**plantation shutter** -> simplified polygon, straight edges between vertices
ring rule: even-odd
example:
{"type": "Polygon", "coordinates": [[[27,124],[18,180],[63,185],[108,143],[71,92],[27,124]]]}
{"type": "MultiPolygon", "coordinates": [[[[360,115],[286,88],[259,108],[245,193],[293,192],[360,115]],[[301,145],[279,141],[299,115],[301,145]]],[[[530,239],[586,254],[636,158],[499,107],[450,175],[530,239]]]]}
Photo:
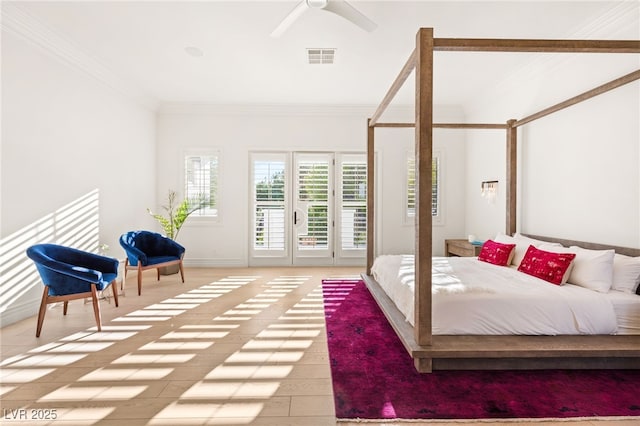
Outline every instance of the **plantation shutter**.
{"type": "Polygon", "coordinates": [[[329,164],[323,160],[299,160],[297,167],[297,172],[298,192],[297,197],[299,205],[306,205],[306,230],[299,231],[297,244],[299,249],[304,250],[304,249],[327,248],[329,227],[328,225],[329,183],[329,164]]]}
{"type": "Polygon", "coordinates": [[[345,250],[366,248],[366,177],[367,167],[365,161],[349,160],[343,160],[341,167],[341,230],[341,248],[345,250]]]}
{"type": "Polygon", "coordinates": [[[189,200],[191,204],[202,206],[191,214],[197,216],[218,217],[218,153],[210,153],[203,155],[197,155],[189,154],[185,156],[185,198],[189,200]]]}
{"type": "MultiPolygon", "coordinates": [[[[413,155],[409,155],[407,159],[407,172],[406,215],[407,218],[414,218],[415,216],[415,165],[415,158],[413,155]]],[[[440,208],[439,203],[439,156],[434,155],[432,159],[432,216],[439,216],[439,212],[440,208]]]]}
{"type": "Polygon", "coordinates": [[[254,159],[253,164],[253,183],[254,203],[253,230],[253,250],[272,251],[284,251],[286,234],[285,229],[285,193],[286,189],[285,182],[285,160],[254,159]]]}

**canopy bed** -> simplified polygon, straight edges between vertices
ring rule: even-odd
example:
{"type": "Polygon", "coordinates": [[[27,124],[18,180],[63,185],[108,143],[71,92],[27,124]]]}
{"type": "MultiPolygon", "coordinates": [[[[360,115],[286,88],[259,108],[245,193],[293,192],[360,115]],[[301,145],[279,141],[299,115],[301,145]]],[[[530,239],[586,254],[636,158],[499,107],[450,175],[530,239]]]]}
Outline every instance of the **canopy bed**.
{"type": "MultiPolygon", "coordinates": [[[[470,129],[504,129],[506,133],[507,152],[506,219],[505,235],[510,237],[516,233],[517,147],[517,129],[521,126],[585,100],[640,79],[640,70],[636,71],[521,119],[511,119],[504,124],[486,123],[433,123],[433,64],[435,51],[488,52],[625,53],[640,54],[640,41],[483,39],[434,38],[432,28],[421,28],[416,35],[416,47],[372,117],[368,120],[367,241],[367,270],[363,277],[372,294],[413,359],[418,372],[430,372],[435,369],[635,368],[640,368],[640,335],[609,334],[612,328],[593,329],[588,336],[581,333],[543,332],[530,334],[526,331],[510,334],[507,330],[496,334],[468,332],[455,333],[446,328],[442,329],[432,317],[434,313],[433,301],[437,286],[433,277],[431,197],[432,132],[433,128],[470,129]],[[411,258],[412,295],[407,296],[412,309],[402,311],[374,276],[374,195],[374,168],[375,130],[379,127],[415,127],[415,159],[416,181],[415,222],[415,253],[411,258]],[[415,70],[415,123],[383,123],[379,119],[409,76],[415,70]]],[[[530,236],[535,239],[558,243],[566,246],[575,245],[592,250],[612,249],[627,256],[640,256],[640,248],[625,248],[530,236]]],[[[376,275],[379,279],[383,273],[378,270],[376,275]]]]}

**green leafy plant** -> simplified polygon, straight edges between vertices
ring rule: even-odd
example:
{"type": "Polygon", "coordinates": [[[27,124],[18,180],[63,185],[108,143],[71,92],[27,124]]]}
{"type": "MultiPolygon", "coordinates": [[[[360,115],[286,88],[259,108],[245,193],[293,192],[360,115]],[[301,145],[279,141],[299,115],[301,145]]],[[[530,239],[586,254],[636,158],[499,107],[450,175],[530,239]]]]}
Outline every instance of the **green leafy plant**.
{"type": "Polygon", "coordinates": [[[151,209],[147,209],[148,213],[158,221],[162,227],[166,236],[171,239],[175,240],[183,224],[192,213],[198,210],[203,206],[203,202],[199,200],[192,201],[194,200],[185,199],[177,205],[176,201],[177,195],[176,191],[170,190],[168,194],[168,203],[162,206],[166,213],[165,215],[153,213],[151,209]]]}

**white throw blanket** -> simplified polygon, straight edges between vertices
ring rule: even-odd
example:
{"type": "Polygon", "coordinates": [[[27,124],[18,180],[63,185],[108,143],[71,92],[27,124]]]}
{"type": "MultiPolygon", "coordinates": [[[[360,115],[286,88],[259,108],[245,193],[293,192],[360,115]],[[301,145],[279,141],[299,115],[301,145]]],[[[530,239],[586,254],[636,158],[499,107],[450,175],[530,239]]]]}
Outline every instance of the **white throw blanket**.
{"type": "MultiPolygon", "coordinates": [[[[511,334],[532,335],[583,334],[614,334],[617,328],[614,310],[610,301],[597,292],[569,284],[558,286],[519,272],[513,268],[496,266],[470,258],[433,258],[432,268],[433,278],[433,334],[470,334],[493,335],[511,334]]],[[[413,255],[385,255],[376,259],[372,271],[373,276],[412,325],[414,324],[414,272],[413,255]]]]}

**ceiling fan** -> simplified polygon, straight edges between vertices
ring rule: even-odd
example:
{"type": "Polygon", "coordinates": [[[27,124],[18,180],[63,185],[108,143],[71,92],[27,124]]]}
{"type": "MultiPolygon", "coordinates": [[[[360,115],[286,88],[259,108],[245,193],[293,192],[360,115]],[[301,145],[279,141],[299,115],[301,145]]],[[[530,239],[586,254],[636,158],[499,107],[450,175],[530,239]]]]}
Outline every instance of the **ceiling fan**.
{"type": "Polygon", "coordinates": [[[348,20],[366,31],[371,32],[378,26],[376,24],[352,6],[347,1],[341,0],[302,0],[284,19],[271,34],[272,37],[279,37],[305,12],[310,9],[319,9],[334,13],[348,20]]]}

